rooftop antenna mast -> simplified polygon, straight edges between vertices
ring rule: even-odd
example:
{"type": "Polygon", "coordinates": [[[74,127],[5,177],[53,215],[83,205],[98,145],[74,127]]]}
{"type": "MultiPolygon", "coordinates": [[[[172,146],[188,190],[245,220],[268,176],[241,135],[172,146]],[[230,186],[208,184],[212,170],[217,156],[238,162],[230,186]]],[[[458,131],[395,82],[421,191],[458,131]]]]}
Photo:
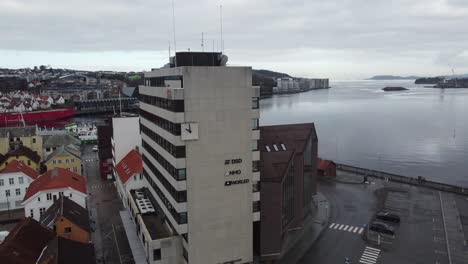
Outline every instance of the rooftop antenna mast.
{"type": "Polygon", "coordinates": [[[204,53],[204,32],[202,32],[201,37],[201,44],[202,50],[204,53]]]}
{"type": "Polygon", "coordinates": [[[177,67],[176,50],[176,33],[175,16],[175,9],[174,0],[172,0],[172,11],[173,15],[172,17],[173,27],[174,49],[175,54],[174,58],[175,66],[177,67]]]}
{"type": "Polygon", "coordinates": [[[168,50],[169,62],[170,64],[171,51],[171,47],[170,40],[168,40],[168,50]]]}
{"type": "Polygon", "coordinates": [[[223,22],[222,7],[222,3],[220,6],[220,43],[221,41],[220,46],[221,52],[222,54],[224,49],[223,38],[223,22]]]}

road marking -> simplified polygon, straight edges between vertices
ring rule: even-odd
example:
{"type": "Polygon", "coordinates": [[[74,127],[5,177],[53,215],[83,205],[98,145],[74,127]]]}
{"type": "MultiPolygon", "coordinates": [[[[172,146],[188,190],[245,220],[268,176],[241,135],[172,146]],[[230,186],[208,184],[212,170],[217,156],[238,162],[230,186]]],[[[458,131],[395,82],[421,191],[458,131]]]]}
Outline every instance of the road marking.
{"type": "Polygon", "coordinates": [[[345,231],[349,231],[347,229],[351,226],[346,225],[344,229],[342,230],[345,231]]]}
{"type": "Polygon", "coordinates": [[[330,229],[332,229],[349,232],[352,233],[357,233],[361,234],[364,230],[364,228],[354,226],[350,225],[341,224],[335,223],[331,223],[329,226],[330,229]]]}
{"type": "Polygon", "coordinates": [[[331,228],[335,228],[333,227],[337,224],[333,223],[328,227],[331,228]]]}
{"type": "Polygon", "coordinates": [[[342,230],[344,226],[342,223],[339,228],[339,230],[342,230]]]}
{"type": "Polygon", "coordinates": [[[366,246],[362,255],[359,261],[360,263],[369,264],[373,264],[377,263],[377,260],[380,254],[380,249],[378,249],[366,246]]]}
{"type": "Polygon", "coordinates": [[[360,228],[359,233],[359,234],[363,234],[362,233],[364,230],[364,228],[360,228]]]}
{"type": "Polygon", "coordinates": [[[354,227],[353,233],[356,233],[359,229],[359,227],[354,227]]]}

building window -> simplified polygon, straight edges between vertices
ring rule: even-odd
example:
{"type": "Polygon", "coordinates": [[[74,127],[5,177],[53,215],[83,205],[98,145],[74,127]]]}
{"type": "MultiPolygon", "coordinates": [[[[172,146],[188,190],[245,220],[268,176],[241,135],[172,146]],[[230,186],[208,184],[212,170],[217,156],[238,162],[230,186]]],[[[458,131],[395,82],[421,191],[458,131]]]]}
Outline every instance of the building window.
{"type": "Polygon", "coordinates": [[[17,196],[21,195],[21,189],[17,188],[15,191],[15,192],[17,196]]]}
{"type": "Polygon", "coordinates": [[[47,208],[42,207],[44,208],[40,208],[40,216],[41,216],[45,213],[46,209],[47,208]]]}
{"type": "Polygon", "coordinates": [[[255,182],[257,183],[254,183],[252,187],[253,187],[252,190],[252,192],[259,192],[260,190],[260,182],[255,182]]]}
{"type": "Polygon", "coordinates": [[[173,156],[176,158],[184,158],[186,154],[185,153],[185,146],[176,146],[171,143],[153,131],[142,124],[140,124],[140,131],[144,134],[150,138],[157,144],[163,148],[173,156]]]}
{"type": "Polygon", "coordinates": [[[63,162],[60,160],[58,160],[58,164],[61,164],[63,162]]]}
{"type": "Polygon", "coordinates": [[[33,144],[36,143],[36,138],[33,138],[32,141],[33,144]]]}
{"type": "Polygon", "coordinates": [[[74,157],[73,159],[72,157],[71,162],[74,163],[75,161],[74,157]]]}
{"type": "Polygon", "coordinates": [[[252,100],[252,109],[259,109],[259,98],[257,97],[253,97],[252,100]]]}
{"type": "Polygon", "coordinates": [[[259,161],[257,160],[258,161],[253,161],[252,164],[252,171],[254,172],[258,172],[259,170],[259,161]]]}
{"type": "Polygon", "coordinates": [[[56,160],[53,160],[53,164],[55,165],[57,163],[56,160]]]}
{"type": "Polygon", "coordinates": [[[28,166],[31,166],[31,161],[29,159],[27,162],[28,166]]]}
{"type": "Polygon", "coordinates": [[[30,217],[33,218],[34,218],[34,210],[32,209],[30,209],[30,217]]]}
{"type": "Polygon", "coordinates": [[[65,227],[64,230],[64,234],[70,234],[71,232],[71,227],[65,227]]]}
{"type": "Polygon", "coordinates": [[[72,197],[72,193],[70,193],[69,195],[70,199],[72,197]]]}
{"type": "Polygon", "coordinates": [[[40,202],[41,201],[40,196],[36,199],[40,202]]]}
{"type": "Polygon", "coordinates": [[[160,249],[157,249],[153,250],[153,261],[161,260],[161,251],[160,249]]]}
{"type": "Polygon", "coordinates": [[[66,163],[68,164],[69,163],[69,159],[66,159],[66,163]]]}
{"type": "Polygon", "coordinates": [[[47,193],[47,195],[46,196],[48,201],[51,200],[52,200],[52,194],[51,193],[47,193]]]}
{"type": "Polygon", "coordinates": [[[78,171],[77,172],[77,167],[73,167],[73,172],[77,173],[78,171]]]}
{"type": "Polygon", "coordinates": [[[14,185],[14,178],[9,178],[9,183],[10,185],[14,185]]]}
{"type": "Polygon", "coordinates": [[[50,147],[46,148],[46,152],[50,152],[52,150],[49,148],[50,147]]]}
{"type": "Polygon", "coordinates": [[[4,180],[2,179],[0,179],[0,186],[3,186],[4,184],[4,180]]]}
{"type": "Polygon", "coordinates": [[[59,196],[63,196],[65,194],[63,192],[59,192],[59,196]]]}
{"type": "Polygon", "coordinates": [[[6,197],[10,197],[10,190],[5,190],[5,195],[6,197]]]}
{"type": "Polygon", "coordinates": [[[176,179],[181,180],[186,180],[186,169],[178,169],[177,172],[177,176],[178,178],[176,179]]]}
{"type": "Polygon", "coordinates": [[[259,119],[252,119],[252,130],[258,130],[259,128],[259,119]]]}
{"type": "Polygon", "coordinates": [[[260,201],[256,201],[254,202],[253,203],[253,212],[260,212],[260,201]]]}
{"type": "Polygon", "coordinates": [[[24,181],[23,177],[19,177],[18,180],[19,180],[19,184],[23,184],[24,182],[24,181]]]}

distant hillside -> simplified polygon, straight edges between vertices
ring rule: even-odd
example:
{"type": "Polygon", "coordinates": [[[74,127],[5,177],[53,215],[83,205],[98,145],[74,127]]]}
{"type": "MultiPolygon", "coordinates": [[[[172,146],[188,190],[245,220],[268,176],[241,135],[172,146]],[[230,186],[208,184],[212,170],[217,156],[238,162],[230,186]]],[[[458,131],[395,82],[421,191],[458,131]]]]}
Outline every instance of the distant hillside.
{"type": "Polygon", "coordinates": [[[414,76],[410,76],[404,77],[400,76],[386,75],[379,75],[372,77],[365,80],[414,80],[419,78],[421,77],[414,76]]]}
{"type": "Polygon", "coordinates": [[[279,78],[292,78],[291,76],[285,73],[276,72],[267,70],[260,69],[262,70],[255,70],[254,68],[253,73],[254,75],[258,75],[264,77],[268,77],[276,79],[279,78]]]}

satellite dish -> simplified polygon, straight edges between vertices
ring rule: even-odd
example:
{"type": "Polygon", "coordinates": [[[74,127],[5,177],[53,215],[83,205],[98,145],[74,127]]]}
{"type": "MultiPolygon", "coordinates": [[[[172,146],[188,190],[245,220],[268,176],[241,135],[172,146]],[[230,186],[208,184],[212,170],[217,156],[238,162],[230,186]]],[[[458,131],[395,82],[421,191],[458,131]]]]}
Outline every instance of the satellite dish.
{"type": "Polygon", "coordinates": [[[220,58],[220,66],[226,66],[226,65],[228,61],[228,56],[223,54],[222,54],[220,58]]]}

